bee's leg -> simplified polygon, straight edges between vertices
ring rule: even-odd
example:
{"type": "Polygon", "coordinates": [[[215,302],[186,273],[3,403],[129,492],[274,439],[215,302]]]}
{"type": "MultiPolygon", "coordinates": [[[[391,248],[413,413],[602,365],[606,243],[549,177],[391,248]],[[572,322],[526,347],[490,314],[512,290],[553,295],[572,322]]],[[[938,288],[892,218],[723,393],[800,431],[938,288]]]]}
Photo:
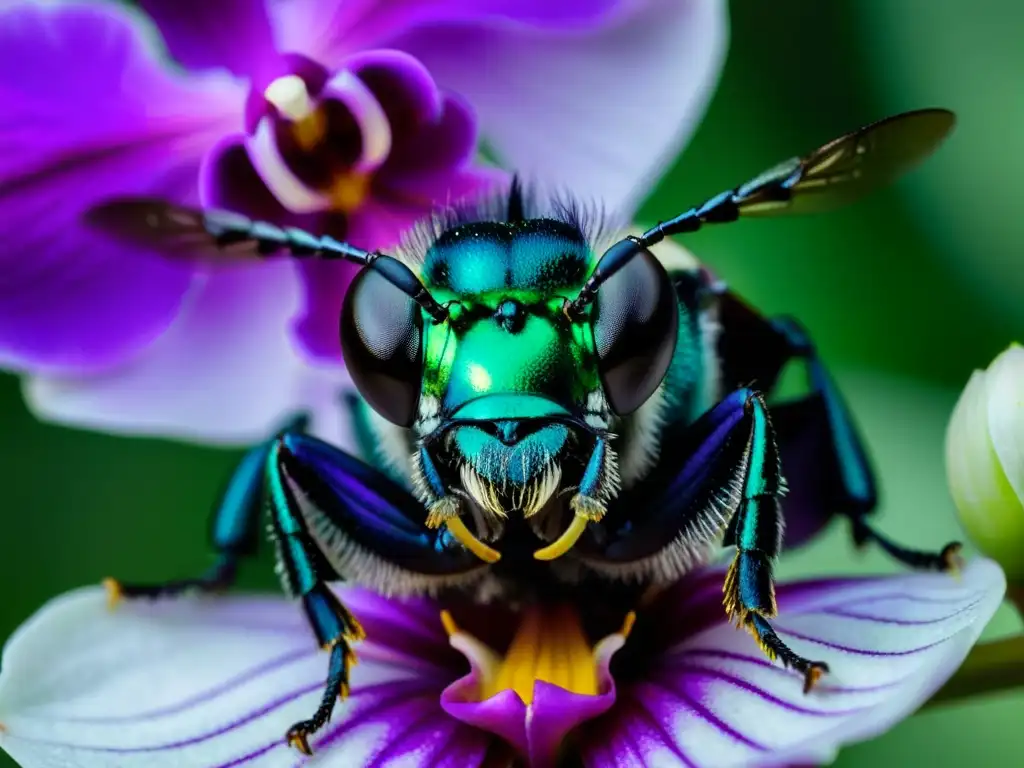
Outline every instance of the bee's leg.
{"type": "Polygon", "coordinates": [[[881,534],[868,521],[868,516],[877,505],[877,492],[872,471],[861,439],[837,386],[815,350],[813,343],[801,325],[792,318],[777,318],[771,324],[786,340],[792,355],[805,361],[811,397],[819,402],[831,448],[828,459],[833,463],[831,499],[835,510],[849,518],[855,545],[863,546],[872,540],[895,559],[913,568],[926,570],[947,571],[956,568],[961,545],[956,542],[949,543],[939,552],[923,551],[902,546],[881,534]]]}
{"type": "Polygon", "coordinates": [[[731,392],[676,437],[672,444],[663,446],[663,455],[672,459],[660,462],[649,475],[617,496],[593,538],[580,540],[580,555],[591,568],[662,584],[674,581],[701,557],[724,533],[735,541],[737,551],[723,584],[724,608],[736,624],[749,630],[765,653],[803,674],[806,689],[827,669],[823,663],[802,658],[789,649],[773,631],[768,621],[777,614],[773,569],[782,542],[782,485],[779,453],[772,424],[761,393],[744,387],[731,392]]]}
{"type": "Polygon", "coordinates": [[[276,547],[279,573],[284,589],[290,597],[299,597],[320,648],[330,651],[327,679],[321,703],[311,718],[295,723],[285,735],[288,743],[306,755],[313,754],[307,739],[329,720],[337,700],[345,698],[349,691],[349,672],[356,659],[350,644],[366,636],[357,621],[328,587],[326,581],[339,578],[315,544],[303,518],[300,498],[304,491],[289,471],[281,440],[275,440],[269,449],[266,465],[266,480],[270,514],[270,532],[276,547]]]}
{"type": "Polygon", "coordinates": [[[287,732],[287,742],[307,755],[311,753],[309,738],[329,721],[337,700],[348,695],[349,671],[356,660],[351,645],[365,636],[361,626],[326,583],[345,577],[379,590],[387,588],[407,594],[430,591],[435,585],[458,585],[479,575],[485,564],[455,542],[447,532],[429,530],[424,526],[425,511],[423,504],[380,472],[331,445],[310,436],[293,432],[282,435],[270,445],[264,473],[271,535],[276,547],[279,575],[286,594],[300,599],[319,646],[331,653],[322,701],[310,718],[294,724],[287,732]]]}
{"type": "MultiPolygon", "coordinates": [[[[259,535],[260,514],[262,507],[264,470],[273,440],[269,440],[249,450],[237,466],[221,496],[211,520],[210,540],[218,559],[203,575],[156,584],[139,584],[125,583],[112,579],[104,580],[112,603],[121,598],[156,598],[173,596],[187,591],[214,592],[224,591],[233,584],[240,559],[255,554],[259,535]]],[[[303,414],[290,420],[278,433],[303,432],[308,424],[308,418],[303,414]]]]}
{"type": "Polygon", "coordinates": [[[751,392],[744,404],[744,412],[750,427],[749,437],[744,450],[743,471],[740,477],[740,501],[731,527],[735,531],[736,555],[727,572],[724,587],[724,603],[726,611],[737,624],[748,629],[766,655],[803,674],[806,693],[828,668],[824,663],[803,658],[789,649],[773,630],[768,620],[778,614],[774,586],[773,566],[782,544],[782,513],[780,501],[783,491],[779,455],[773,427],[764,400],[759,393],[751,392]]]}
{"type": "Polygon", "coordinates": [[[867,520],[878,504],[876,482],[863,442],[841,394],[803,327],[792,318],[764,318],[723,287],[717,284],[718,313],[722,329],[719,345],[723,380],[726,386],[742,386],[753,382],[770,396],[784,367],[795,359],[805,363],[809,393],[803,398],[772,406],[773,420],[779,436],[779,449],[794,485],[783,504],[787,526],[787,546],[799,545],[824,526],[834,512],[849,518],[855,543],[859,546],[873,540],[894,558],[916,569],[948,570],[956,566],[959,543],[950,543],[939,552],[920,551],[899,545],[878,532],[867,520]]]}

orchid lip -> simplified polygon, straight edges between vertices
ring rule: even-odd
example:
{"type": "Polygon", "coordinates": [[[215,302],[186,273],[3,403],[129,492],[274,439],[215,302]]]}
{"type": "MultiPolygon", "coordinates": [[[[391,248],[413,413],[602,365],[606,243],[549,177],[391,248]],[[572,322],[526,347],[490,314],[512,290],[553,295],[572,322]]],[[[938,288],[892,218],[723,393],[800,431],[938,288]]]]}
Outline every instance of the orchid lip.
{"type": "Polygon", "coordinates": [[[592,646],[587,642],[577,610],[570,606],[550,606],[534,605],[524,610],[510,646],[502,656],[476,638],[460,629],[447,609],[441,612],[441,620],[452,646],[464,653],[478,672],[478,701],[485,701],[507,690],[513,691],[527,707],[533,703],[536,683],[544,681],[572,693],[596,697],[601,685],[600,659],[602,648],[610,638],[619,646],[627,640],[636,620],[635,612],[627,612],[620,630],[592,646]]]}

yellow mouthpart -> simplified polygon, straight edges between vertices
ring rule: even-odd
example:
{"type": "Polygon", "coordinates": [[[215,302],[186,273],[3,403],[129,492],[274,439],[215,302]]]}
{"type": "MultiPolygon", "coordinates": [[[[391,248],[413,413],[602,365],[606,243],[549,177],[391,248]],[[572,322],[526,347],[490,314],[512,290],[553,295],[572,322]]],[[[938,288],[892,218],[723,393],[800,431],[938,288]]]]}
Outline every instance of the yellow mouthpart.
{"type": "Polygon", "coordinates": [[[564,555],[575,545],[590,521],[586,516],[575,515],[569,526],[557,540],[548,546],[534,552],[534,558],[543,561],[553,560],[564,555]]]}
{"type": "Polygon", "coordinates": [[[565,554],[576,544],[590,522],[597,522],[602,519],[606,511],[603,503],[598,499],[577,493],[570,501],[570,507],[574,513],[573,519],[568,527],[558,539],[548,546],[534,552],[534,558],[543,561],[553,560],[565,554]]]}
{"type": "Polygon", "coordinates": [[[467,527],[460,517],[454,516],[444,520],[449,532],[465,547],[482,560],[489,563],[494,563],[501,559],[501,554],[478,539],[467,527]]]}

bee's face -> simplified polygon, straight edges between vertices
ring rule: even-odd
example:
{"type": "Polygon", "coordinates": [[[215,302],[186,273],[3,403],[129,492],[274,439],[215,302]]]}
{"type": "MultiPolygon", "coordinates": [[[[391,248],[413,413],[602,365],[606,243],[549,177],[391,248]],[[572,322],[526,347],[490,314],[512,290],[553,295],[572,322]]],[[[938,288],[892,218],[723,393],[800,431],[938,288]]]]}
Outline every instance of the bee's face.
{"type": "Polygon", "coordinates": [[[493,518],[506,518],[512,511],[530,518],[542,509],[563,484],[563,474],[567,480],[578,473],[580,447],[587,437],[570,419],[569,414],[550,401],[530,395],[492,395],[475,400],[463,407],[441,428],[445,435],[434,452],[438,463],[451,486],[493,518]],[[497,418],[487,418],[486,413],[501,413],[497,418]]]}
{"type": "Polygon", "coordinates": [[[592,255],[583,241],[546,223],[550,231],[525,229],[505,242],[495,237],[479,237],[447,243],[443,240],[430,252],[423,268],[433,294],[448,304],[449,322],[425,328],[424,393],[417,430],[426,438],[444,432],[436,450],[438,464],[445,467],[459,491],[493,516],[503,517],[514,510],[529,518],[541,509],[574,471],[575,457],[588,442],[584,418],[588,398],[601,390],[588,323],[572,323],[562,311],[565,297],[575,295],[584,282],[592,255]]]}
{"type": "Polygon", "coordinates": [[[477,222],[448,229],[426,250],[418,272],[423,288],[444,310],[443,320],[429,318],[411,298],[368,269],[352,284],[342,320],[342,343],[353,378],[371,406],[391,422],[412,429],[430,455],[432,498],[458,494],[497,519],[515,510],[530,518],[562,489],[578,486],[600,435],[606,433],[615,417],[639,407],[661,383],[675,344],[678,319],[674,291],[665,271],[650,253],[627,240],[619,243],[635,257],[605,283],[586,312],[579,315],[566,310],[580,294],[599,261],[580,228],[555,219],[530,219],[517,222],[477,222]]]}

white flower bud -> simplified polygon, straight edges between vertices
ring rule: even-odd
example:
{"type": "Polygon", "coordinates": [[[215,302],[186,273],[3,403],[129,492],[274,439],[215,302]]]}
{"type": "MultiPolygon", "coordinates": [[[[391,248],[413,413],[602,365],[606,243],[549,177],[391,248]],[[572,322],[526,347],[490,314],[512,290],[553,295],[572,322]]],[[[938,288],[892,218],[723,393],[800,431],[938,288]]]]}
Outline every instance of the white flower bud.
{"type": "Polygon", "coordinates": [[[1013,344],[994,360],[987,370],[974,372],[953,411],[946,434],[946,461],[949,486],[964,529],[979,549],[1002,565],[1011,580],[1024,580],[1024,346],[1013,344]]]}

